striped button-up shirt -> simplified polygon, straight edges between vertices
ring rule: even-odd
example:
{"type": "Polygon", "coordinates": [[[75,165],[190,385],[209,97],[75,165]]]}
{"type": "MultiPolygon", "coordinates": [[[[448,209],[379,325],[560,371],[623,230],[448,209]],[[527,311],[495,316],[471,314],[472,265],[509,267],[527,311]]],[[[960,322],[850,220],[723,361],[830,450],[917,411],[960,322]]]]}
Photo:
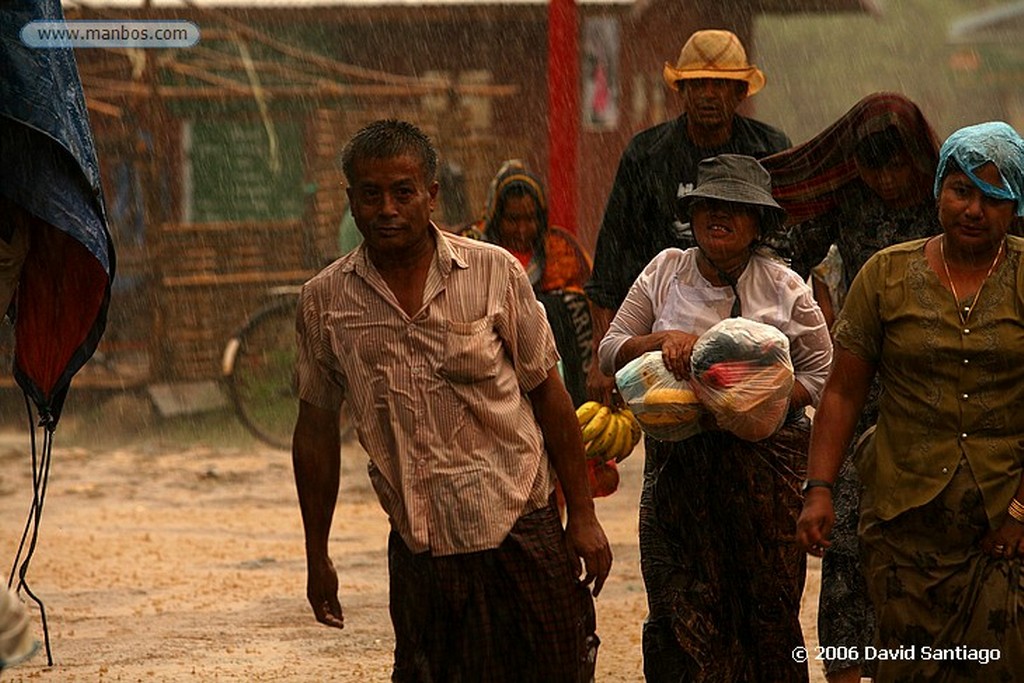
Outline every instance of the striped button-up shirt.
{"type": "Polygon", "coordinates": [[[443,233],[435,228],[436,254],[427,276],[421,309],[412,316],[406,315],[362,246],[335,262],[303,286],[297,323],[299,352],[297,365],[300,399],[333,411],[346,399],[355,418],[360,441],[368,454],[371,481],[391,523],[413,552],[429,551],[438,556],[497,548],[519,517],[545,505],[554,482],[542,437],[527,394],[545,379],[559,359],[550,328],[522,267],[514,257],[496,246],[443,233]]]}

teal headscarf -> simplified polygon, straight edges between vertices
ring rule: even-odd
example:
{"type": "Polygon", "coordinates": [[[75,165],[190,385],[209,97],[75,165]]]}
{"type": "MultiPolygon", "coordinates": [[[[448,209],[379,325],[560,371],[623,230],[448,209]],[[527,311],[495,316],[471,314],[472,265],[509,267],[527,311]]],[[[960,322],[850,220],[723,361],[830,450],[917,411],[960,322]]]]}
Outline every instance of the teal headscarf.
{"type": "Polygon", "coordinates": [[[1003,122],[987,122],[966,127],[954,132],[942,145],[935,177],[934,194],[938,199],[942,181],[948,170],[948,163],[952,159],[956,164],[986,196],[1001,200],[1013,200],[1016,204],[1016,215],[1024,217],[1024,139],[1010,126],[1003,122]],[[996,166],[1001,176],[1003,187],[996,187],[976,176],[975,170],[990,162],[996,166]]]}

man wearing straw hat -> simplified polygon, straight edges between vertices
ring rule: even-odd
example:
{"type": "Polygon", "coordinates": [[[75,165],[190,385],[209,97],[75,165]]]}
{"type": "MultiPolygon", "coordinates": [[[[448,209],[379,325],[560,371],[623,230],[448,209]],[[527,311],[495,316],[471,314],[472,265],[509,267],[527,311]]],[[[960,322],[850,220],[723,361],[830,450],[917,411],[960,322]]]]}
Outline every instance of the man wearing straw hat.
{"type": "MultiPolygon", "coordinates": [[[[748,62],[745,48],[734,33],[724,30],[703,30],[693,33],[683,47],[675,66],[665,63],[662,75],[668,87],[680,93],[684,112],[679,117],[638,133],[623,152],[598,236],[592,276],[585,289],[593,304],[595,352],[613,316],[638,274],[656,254],[669,247],[687,248],[695,244],[688,227],[678,220],[675,210],[677,198],[693,188],[700,160],[729,152],[760,158],[792,146],[788,137],[776,128],[735,113],[740,102],[764,88],[765,74],[748,62]]],[[[588,377],[588,394],[595,399],[609,402],[614,380],[601,374],[595,362],[588,377]]]]}

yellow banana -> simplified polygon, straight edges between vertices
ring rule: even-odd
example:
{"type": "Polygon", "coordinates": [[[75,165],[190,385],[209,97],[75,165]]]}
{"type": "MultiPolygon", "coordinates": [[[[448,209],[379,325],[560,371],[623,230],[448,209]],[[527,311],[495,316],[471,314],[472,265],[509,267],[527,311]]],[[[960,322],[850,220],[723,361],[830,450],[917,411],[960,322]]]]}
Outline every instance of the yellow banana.
{"type": "Polygon", "coordinates": [[[595,439],[590,450],[588,450],[588,456],[597,460],[604,461],[614,456],[614,450],[621,434],[622,426],[621,422],[617,418],[618,413],[613,413],[609,419],[609,423],[602,435],[595,439]]]}
{"type": "Polygon", "coordinates": [[[582,439],[585,443],[593,440],[603,433],[608,424],[612,414],[610,407],[602,405],[592,419],[587,422],[582,428],[582,439]]]}
{"type": "Polygon", "coordinates": [[[602,432],[593,439],[587,446],[587,457],[596,458],[604,459],[604,454],[608,452],[611,447],[615,442],[621,427],[621,423],[613,419],[614,415],[609,411],[607,420],[605,421],[606,425],[602,432]]]}
{"type": "Polygon", "coordinates": [[[596,401],[587,401],[577,408],[576,413],[579,425],[581,428],[587,424],[597,413],[602,406],[602,404],[596,401]]]}
{"type": "Polygon", "coordinates": [[[620,413],[619,415],[621,423],[620,432],[616,444],[615,443],[605,460],[614,458],[616,462],[620,462],[631,454],[636,444],[632,435],[632,423],[627,415],[620,413]]]}
{"type": "Polygon", "coordinates": [[[622,412],[629,422],[630,425],[631,441],[632,446],[634,446],[642,439],[642,429],[640,423],[630,409],[626,408],[622,412]]]}

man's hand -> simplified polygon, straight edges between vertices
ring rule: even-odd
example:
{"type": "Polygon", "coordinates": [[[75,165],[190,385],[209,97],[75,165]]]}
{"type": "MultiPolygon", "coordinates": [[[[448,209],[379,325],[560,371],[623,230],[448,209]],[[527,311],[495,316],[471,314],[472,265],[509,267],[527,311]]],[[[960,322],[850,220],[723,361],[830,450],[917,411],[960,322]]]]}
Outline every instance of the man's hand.
{"type": "Polygon", "coordinates": [[[604,374],[600,370],[598,361],[595,357],[588,371],[586,385],[588,399],[596,401],[604,405],[610,406],[614,405],[613,393],[615,392],[616,386],[614,378],[604,374]]]}
{"type": "Polygon", "coordinates": [[[556,370],[553,366],[544,381],[529,393],[534,413],[544,437],[545,446],[562,488],[566,503],[567,519],[567,549],[578,576],[583,573],[582,559],[586,569],[585,586],[594,583],[593,596],[598,595],[610,570],[612,557],[608,541],[597,519],[586,471],[586,457],[572,402],[556,370]],[[572,429],[564,428],[571,423],[572,429]]]}
{"type": "Polygon", "coordinates": [[[593,328],[593,355],[591,364],[587,374],[586,389],[588,399],[593,400],[608,406],[613,405],[616,386],[614,377],[606,375],[600,370],[598,356],[600,342],[606,334],[615,311],[601,307],[591,302],[591,313],[593,328]]]}
{"type": "Polygon", "coordinates": [[[339,411],[321,408],[301,400],[293,441],[293,465],[305,536],[307,571],[307,597],[318,621],[332,627],[343,628],[342,610],[337,597],[338,587],[337,575],[328,553],[328,539],[339,489],[340,457],[339,411]]]}
{"type": "Polygon", "coordinates": [[[821,557],[826,549],[832,544],[828,539],[835,519],[831,490],[821,487],[816,487],[809,490],[806,494],[803,508],[797,523],[796,541],[801,549],[814,556],[821,557]]]}
{"type": "Polygon", "coordinates": [[[589,586],[593,583],[592,595],[596,598],[600,592],[610,571],[612,560],[612,553],[606,536],[595,515],[591,513],[587,515],[569,515],[566,532],[568,548],[578,576],[583,574],[584,564],[586,571],[584,585],[589,586]]]}
{"type": "Polygon", "coordinates": [[[343,612],[338,597],[338,581],[337,574],[329,557],[325,557],[321,560],[316,560],[310,557],[307,561],[307,597],[318,622],[340,629],[344,628],[344,621],[343,612]]]}

